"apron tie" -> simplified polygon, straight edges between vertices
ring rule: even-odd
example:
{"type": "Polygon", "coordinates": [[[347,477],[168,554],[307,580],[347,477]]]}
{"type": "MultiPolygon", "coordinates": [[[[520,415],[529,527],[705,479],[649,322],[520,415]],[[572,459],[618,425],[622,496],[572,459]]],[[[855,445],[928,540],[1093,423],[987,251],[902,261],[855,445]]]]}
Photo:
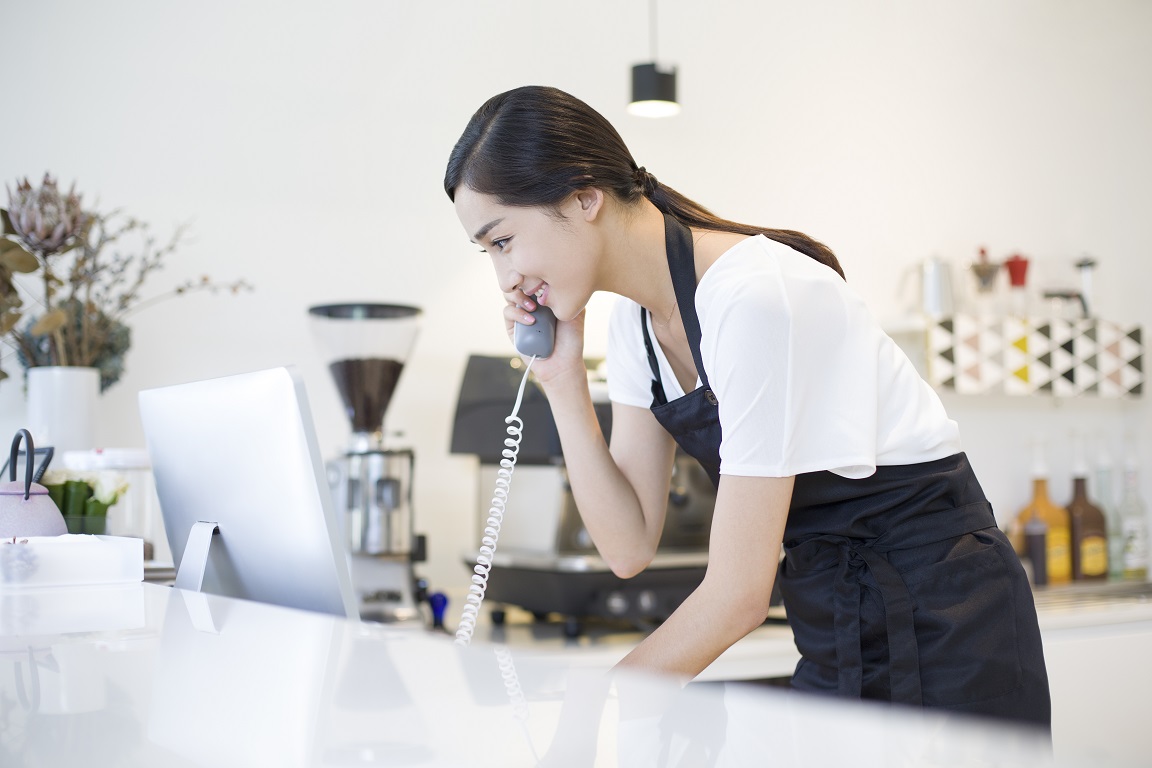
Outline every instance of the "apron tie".
{"type": "Polygon", "coordinates": [[[836,645],[839,695],[860,699],[863,683],[860,626],[860,591],[864,575],[870,572],[880,592],[884,608],[887,634],[891,695],[892,700],[922,706],[922,696],[918,653],[913,616],[913,600],[899,573],[884,556],[861,540],[838,537],[821,537],[815,540],[838,545],[840,552],[840,567],[834,590],[836,645]]]}

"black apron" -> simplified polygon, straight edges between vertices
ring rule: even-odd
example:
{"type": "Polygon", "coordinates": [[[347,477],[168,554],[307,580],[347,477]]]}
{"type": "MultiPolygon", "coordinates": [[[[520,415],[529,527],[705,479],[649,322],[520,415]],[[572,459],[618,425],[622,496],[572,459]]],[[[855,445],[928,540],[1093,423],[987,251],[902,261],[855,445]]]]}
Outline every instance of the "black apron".
{"type": "MultiPolygon", "coordinates": [[[[791,682],[796,689],[855,698],[868,698],[1002,718],[1050,727],[1050,698],[1033,598],[1026,576],[1012,547],[997,527],[992,510],[964,454],[913,465],[881,466],[868,478],[848,479],[825,470],[797,475],[784,536],[784,557],[778,581],[801,659],[791,682]]],[[[721,433],[717,398],[711,390],[700,354],[701,329],[695,307],[695,270],[690,231],[665,214],[667,258],[679,308],[701,386],[670,403],[666,397],[645,310],[641,308],[643,335],[652,374],[653,414],[685,452],[698,461],[718,487],[721,433]]]]}

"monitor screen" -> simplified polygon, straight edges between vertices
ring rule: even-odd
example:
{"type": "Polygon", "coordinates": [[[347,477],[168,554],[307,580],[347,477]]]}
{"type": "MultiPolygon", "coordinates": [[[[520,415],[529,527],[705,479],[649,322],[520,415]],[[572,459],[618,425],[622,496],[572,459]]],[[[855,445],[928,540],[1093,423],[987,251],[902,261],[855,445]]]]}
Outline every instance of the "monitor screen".
{"type": "Polygon", "coordinates": [[[178,577],[191,531],[198,522],[213,523],[219,532],[212,537],[204,567],[202,590],[217,594],[354,618],[358,616],[346,551],[341,541],[302,379],[292,367],[284,367],[143,391],[139,395],[140,411],[160,506],[178,577]]]}

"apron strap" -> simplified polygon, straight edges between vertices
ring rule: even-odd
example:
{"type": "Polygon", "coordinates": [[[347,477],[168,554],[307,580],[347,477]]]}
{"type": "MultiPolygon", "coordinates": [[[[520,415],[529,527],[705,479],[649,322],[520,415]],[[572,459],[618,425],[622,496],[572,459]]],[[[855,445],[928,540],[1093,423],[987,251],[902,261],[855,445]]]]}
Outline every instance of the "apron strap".
{"type": "Polygon", "coordinates": [[[648,328],[647,317],[647,311],[644,307],[640,307],[640,318],[644,342],[647,354],[648,362],[653,378],[651,385],[654,405],[663,405],[667,403],[667,397],[663,387],[658,360],[648,328]]]}
{"type": "MultiPolygon", "coordinates": [[[[669,214],[664,214],[666,255],[679,311],[702,388],[711,391],[702,359],[700,344],[702,333],[695,305],[696,280],[695,276],[694,253],[690,230],[669,214]]],[[[654,405],[662,405],[668,402],[663,386],[653,340],[648,329],[648,313],[645,307],[640,307],[640,320],[649,366],[653,376],[652,391],[654,405]]]]}
{"type": "Polygon", "coordinates": [[[892,700],[919,706],[923,702],[911,595],[899,574],[883,555],[859,541],[838,537],[841,553],[840,568],[834,592],[837,664],[839,668],[839,695],[859,699],[862,694],[863,672],[860,629],[860,579],[865,568],[870,571],[879,588],[885,611],[891,693],[892,700]]]}
{"type": "Polygon", "coordinates": [[[924,699],[920,686],[919,652],[916,645],[916,625],[912,619],[912,597],[896,569],[880,554],[860,540],[841,537],[821,537],[827,543],[838,543],[840,550],[840,571],[834,587],[836,646],[836,665],[839,669],[839,694],[846,698],[860,699],[864,685],[864,664],[861,653],[861,586],[865,571],[872,573],[884,602],[884,617],[888,635],[888,670],[893,700],[913,705],[923,705],[924,699]]]}
{"type": "MultiPolygon", "coordinates": [[[[668,273],[672,278],[672,288],[676,295],[676,305],[680,310],[680,318],[684,325],[684,335],[688,337],[688,346],[692,353],[692,361],[696,366],[696,372],[700,379],[700,386],[709,391],[708,375],[704,370],[704,359],[700,354],[700,319],[696,311],[696,260],[692,251],[692,232],[667,212],[664,216],[664,249],[668,259],[668,273]]],[[[644,346],[652,373],[652,404],[663,405],[669,401],[664,389],[664,380],[660,376],[660,365],[647,324],[647,311],[641,306],[641,329],[644,334],[644,346]]]]}
{"type": "Polygon", "coordinates": [[[702,333],[695,305],[696,283],[693,245],[690,230],[676,219],[665,212],[665,239],[667,259],[679,310],[696,369],[703,387],[710,388],[702,360],[700,349],[702,333]]]}

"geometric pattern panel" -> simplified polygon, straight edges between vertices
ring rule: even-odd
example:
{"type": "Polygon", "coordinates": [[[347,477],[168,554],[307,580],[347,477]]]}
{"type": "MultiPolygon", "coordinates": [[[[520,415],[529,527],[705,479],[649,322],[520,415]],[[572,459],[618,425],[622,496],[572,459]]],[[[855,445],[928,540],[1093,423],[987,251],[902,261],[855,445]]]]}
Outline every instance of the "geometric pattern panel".
{"type": "Polygon", "coordinates": [[[1140,326],[1128,326],[1093,318],[1074,320],[1009,316],[1003,317],[959,314],[932,321],[927,336],[928,381],[933,386],[966,394],[1051,395],[1057,397],[1087,397],[1128,398],[1141,396],[1144,384],[1142,331],[1140,326]]]}

